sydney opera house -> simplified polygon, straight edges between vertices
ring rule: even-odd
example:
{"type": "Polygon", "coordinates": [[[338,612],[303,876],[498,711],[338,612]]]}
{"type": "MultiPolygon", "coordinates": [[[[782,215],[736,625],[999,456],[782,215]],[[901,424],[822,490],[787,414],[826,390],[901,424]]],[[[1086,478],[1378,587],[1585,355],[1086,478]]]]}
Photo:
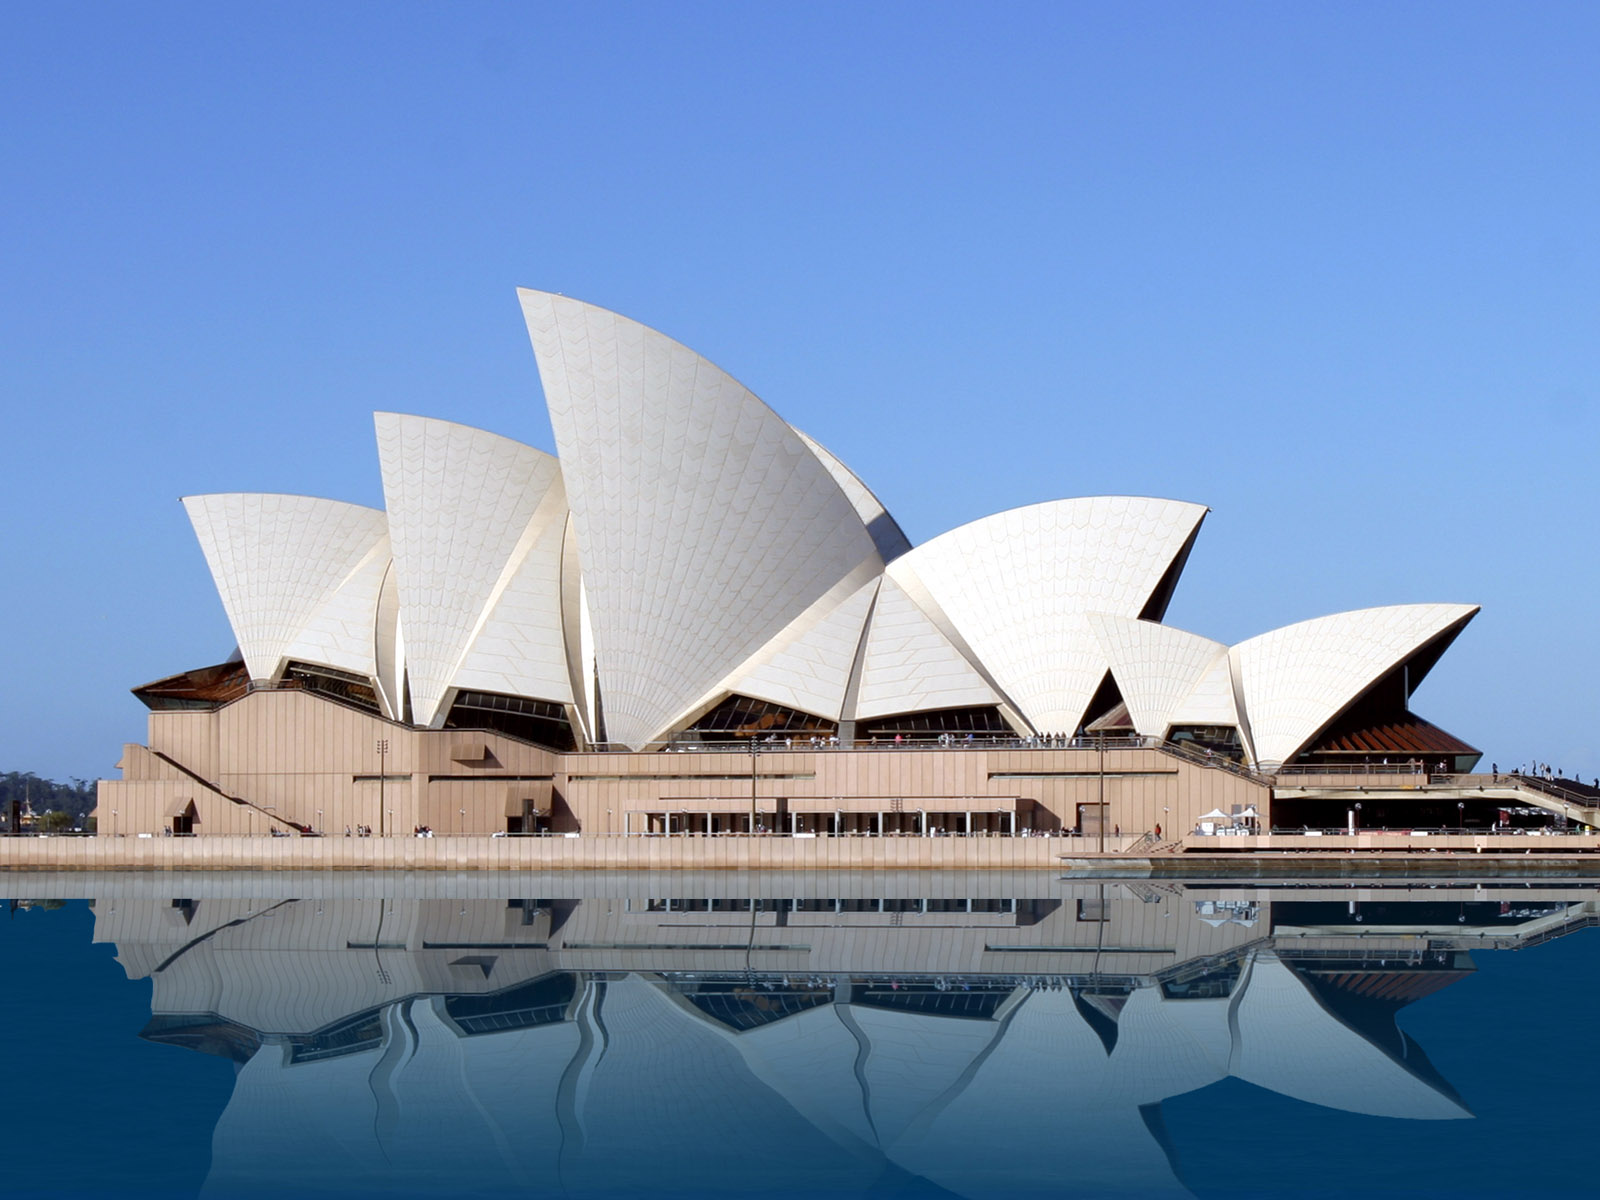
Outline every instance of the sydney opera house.
{"type": "Polygon", "coordinates": [[[385,508],[274,493],[189,496],[184,502],[238,644],[234,657],[135,689],[149,709],[149,745],[125,748],[121,779],[101,784],[101,833],[409,832],[635,834],[1152,834],[1189,829],[1209,810],[1266,822],[1273,778],[1286,770],[1413,762],[1444,773],[1472,770],[1478,751],[1409,711],[1411,693],[1478,610],[1469,604],[1412,604],[1322,616],[1228,645],[1162,622],[1208,509],[1194,502],[1119,496],[1056,500],[979,518],[916,547],[851,469],[719,368],[663,334],[609,311],[555,294],[520,292],[559,456],[443,419],[381,412],[374,418],[385,508]]]}

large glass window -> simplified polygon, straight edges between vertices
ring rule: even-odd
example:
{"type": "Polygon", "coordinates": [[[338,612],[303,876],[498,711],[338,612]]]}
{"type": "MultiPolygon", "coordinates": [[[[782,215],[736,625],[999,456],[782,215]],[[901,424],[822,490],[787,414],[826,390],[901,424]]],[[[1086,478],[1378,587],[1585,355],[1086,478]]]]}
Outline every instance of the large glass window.
{"type": "Polygon", "coordinates": [[[575,742],[565,708],[557,703],[524,697],[479,691],[463,691],[458,693],[445,722],[445,728],[490,730],[558,751],[574,750],[575,742]]]}
{"type": "Polygon", "coordinates": [[[945,733],[964,740],[970,733],[975,741],[1017,736],[993,705],[918,712],[882,717],[856,723],[856,743],[893,742],[898,737],[903,741],[938,741],[945,733]]]}
{"type": "Polygon", "coordinates": [[[733,694],[672,738],[677,742],[738,742],[751,738],[808,740],[812,738],[832,738],[837,732],[836,722],[769,702],[733,694]]]}

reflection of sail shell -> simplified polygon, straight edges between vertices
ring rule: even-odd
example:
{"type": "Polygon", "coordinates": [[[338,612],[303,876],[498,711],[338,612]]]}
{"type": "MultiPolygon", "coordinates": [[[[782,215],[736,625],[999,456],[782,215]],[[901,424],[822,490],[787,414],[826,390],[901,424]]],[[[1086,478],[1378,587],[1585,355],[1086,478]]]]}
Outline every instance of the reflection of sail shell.
{"type": "MultiPolygon", "coordinates": [[[[95,907],[96,940],[113,940],[129,976],[153,979],[151,1038],[232,1056],[242,1065],[215,1139],[211,1186],[222,1193],[248,1179],[297,1195],[309,1181],[463,1190],[542,1187],[559,1178],[575,1195],[715,1183],[749,1192],[777,1173],[809,1191],[862,1191],[885,1174],[919,1177],[960,1196],[1003,1196],[1057,1188],[1181,1195],[1154,1105],[1232,1076],[1309,1103],[1383,1117],[1429,1120],[1471,1115],[1391,1019],[1400,1006],[1461,976],[1459,964],[1343,970],[1337,928],[1308,971],[1255,947],[1259,932],[1205,922],[1229,903],[1102,885],[1068,886],[1068,899],[1028,925],[996,922],[987,905],[950,903],[931,925],[759,925],[764,942],[806,938],[781,951],[729,941],[728,912],[662,910],[615,899],[540,903],[445,899],[317,901],[107,898],[95,907]],[[1005,944],[1007,968],[1089,964],[1116,943],[1115,974],[1008,976],[947,972],[946,962],[980,961],[1005,944]],[[1126,976],[1127,946],[1147,943],[1157,975],[1126,976]],[[1088,937],[1078,901],[1093,898],[1107,926],[1088,937]],[[757,1125],[769,1136],[726,1147],[729,1130],[757,1125]],[[798,965],[752,972],[752,954],[798,965]]],[[[1553,916],[1534,915],[1517,928],[1543,938],[1553,916]]],[[[1322,914],[1337,892],[1294,898],[1322,914]]],[[[848,882],[852,896],[883,884],[848,882]]]]}
{"type": "Polygon", "coordinates": [[[1235,1015],[1240,1032],[1231,1069],[1234,1075],[1272,1091],[1326,1107],[1370,1115],[1427,1120],[1461,1119],[1472,1115],[1454,1096],[1445,1093],[1333,1015],[1312,993],[1303,978],[1274,956],[1260,956],[1254,963],[1235,1015]]]}

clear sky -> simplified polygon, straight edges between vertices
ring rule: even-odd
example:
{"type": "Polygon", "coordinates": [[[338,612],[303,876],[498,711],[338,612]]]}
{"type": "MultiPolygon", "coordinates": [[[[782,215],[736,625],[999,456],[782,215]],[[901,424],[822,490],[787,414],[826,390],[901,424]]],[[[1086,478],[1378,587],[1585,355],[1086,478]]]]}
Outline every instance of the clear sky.
{"type": "Polygon", "coordinates": [[[109,775],[124,741],[143,741],[144,713],[128,687],[227,655],[233,640],[177,497],[207,491],[286,491],[382,503],[370,413],[380,408],[451,418],[554,450],[514,287],[556,290],[623,312],[703,352],[852,465],[918,543],[963,522],[1026,502],[1111,492],[1177,497],[1213,507],[1167,620],[1224,642],[1341,609],[1436,599],[1485,606],[1417,695],[1414,707],[1507,766],[1532,758],[1600,775],[1600,634],[1593,619],[1600,327],[1600,5],[1570,4],[310,4],[0,5],[0,564],[0,767],[55,777],[109,775]]]}

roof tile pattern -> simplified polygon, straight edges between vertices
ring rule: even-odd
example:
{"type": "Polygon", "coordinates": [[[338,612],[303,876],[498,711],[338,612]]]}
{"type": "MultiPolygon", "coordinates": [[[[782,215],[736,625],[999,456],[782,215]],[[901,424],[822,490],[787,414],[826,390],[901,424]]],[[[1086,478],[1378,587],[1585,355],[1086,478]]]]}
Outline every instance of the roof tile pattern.
{"type": "Polygon", "coordinates": [[[321,664],[357,674],[372,676],[376,674],[375,653],[376,616],[381,588],[390,564],[389,540],[386,533],[344,582],[314,614],[284,653],[285,659],[321,664]]]}
{"type": "Polygon", "coordinates": [[[480,625],[515,573],[531,520],[561,475],[553,457],[507,438],[447,421],[378,412],[375,422],[397,583],[414,718],[421,725],[432,724],[480,625]]]}
{"type": "Polygon", "coordinates": [[[1238,725],[1247,747],[1249,743],[1249,725],[1239,717],[1238,695],[1233,674],[1231,655],[1224,655],[1215,661],[1190,692],[1171,712],[1169,718],[1172,725],[1207,726],[1238,725]]]}
{"type": "Polygon", "coordinates": [[[879,582],[877,576],[831,606],[826,599],[798,618],[783,634],[773,640],[744,672],[728,683],[727,690],[833,720],[840,719],[850,674],[879,582]]]}
{"type": "Polygon", "coordinates": [[[1290,625],[1240,643],[1231,650],[1236,677],[1240,680],[1257,763],[1271,768],[1286,761],[1373,683],[1453,626],[1459,628],[1478,611],[1475,606],[1454,604],[1416,604],[1351,611],[1290,625]]]}
{"type": "Polygon", "coordinates": [[[1205,515],[1204,506],[1176,501],[1128,497],[1098,497],[1045,503],[1011,510],[964,525],[912,550],[889,567],[890,578],[916,577],[968,646],[1036,730],[1074,731],[1110,665],[1085,618],[1090,611],[1137,617],[1205,515]]]}
{"type": "Polygon", "coordinates": [[[235,493],[186,497],[183,502],[201,546],[252,679],[269,680],[276,674],[286,651],[315,613],[329,600],[385,536],[385,516],[381,511],[336,501],[300,496],[256,493],[235,493]]]}
{"type": "Polygon", "coordinates": [[[184,500],[252,679],[272,679],[289,657],[374,677],[389,712],[403,711],[398,681],[409,677],[414,720],[437,725],[454,690],[463,687],[576,705],[586,737],[603,726],[612,742],[641,749],[733,691],[830,719],[851,720],[994,704],[1040,731],[1073,731],[1109,669],[1141,734],[1164,737],[1173,725],[1237,725],[1248,758],[1267,770],[1293,758],[1370,687],[1427,647],[1442,647],[1478,610],[1464,605],[1412,605],[1344,613],[1279,629],[1232,647],[1138,618],[1191,542],[1206,509],[1177,501],[1107,496],[1030,505],[967,524],[915,549],[869,489],[829,451],[782,420],[728,374],[670,338],[603,309],[543,292],[520,293],[562,460],[491,433],[427,417],[375,415],[387,512],[300,496],[239,493],[184,500]]]}
{"type": "Polygon", "coordinates": [[[563,542],[568,516],[564,492],[558,471],[511,559],[515,567],[497,602],[470,645],[452,681],[453,686],[535,698],[562,703],[573,702],[560,592],[563,542]]]}
{"type": "Polygon", "coordinates": [[[824,465],[844,492],[872,537],[885,563],[890,562],[907,552],[911,546],[903,531],[876,496],[854,472],[822,445],[802,431],[796,430],[803,442],[824,465]]]}
{"type": "Polygon", "coordinates": [[[606,310],[554,295],[523,290],[520,294],[548,405],[577,534],[610,740],[636,748],[666,733],[687,708],[877,551],[855,510],[832,474],[791,427],[728,374],[668,337],[606,310]]]}
{"type": "Polygon", "coordinates": [[[997,704],[1001,698],[963,653],[892,577],[884,579],[871,616],[854,716],[861,720],[904,713],[997,704]]]}
{"type": "MultiPolygon", "coordinates": [[[[1174,722],[1173,713],[1219,662],[1226,667],[1228,646],[1173,627],[1109,614],[1089,613],[1088,621],[1109,664],[1136,730],[1142,735],[1163,737],[1174,722]]],[[[1230,715],[1216,724],[1235,724],[1235,718],[1230,715]]]]}

